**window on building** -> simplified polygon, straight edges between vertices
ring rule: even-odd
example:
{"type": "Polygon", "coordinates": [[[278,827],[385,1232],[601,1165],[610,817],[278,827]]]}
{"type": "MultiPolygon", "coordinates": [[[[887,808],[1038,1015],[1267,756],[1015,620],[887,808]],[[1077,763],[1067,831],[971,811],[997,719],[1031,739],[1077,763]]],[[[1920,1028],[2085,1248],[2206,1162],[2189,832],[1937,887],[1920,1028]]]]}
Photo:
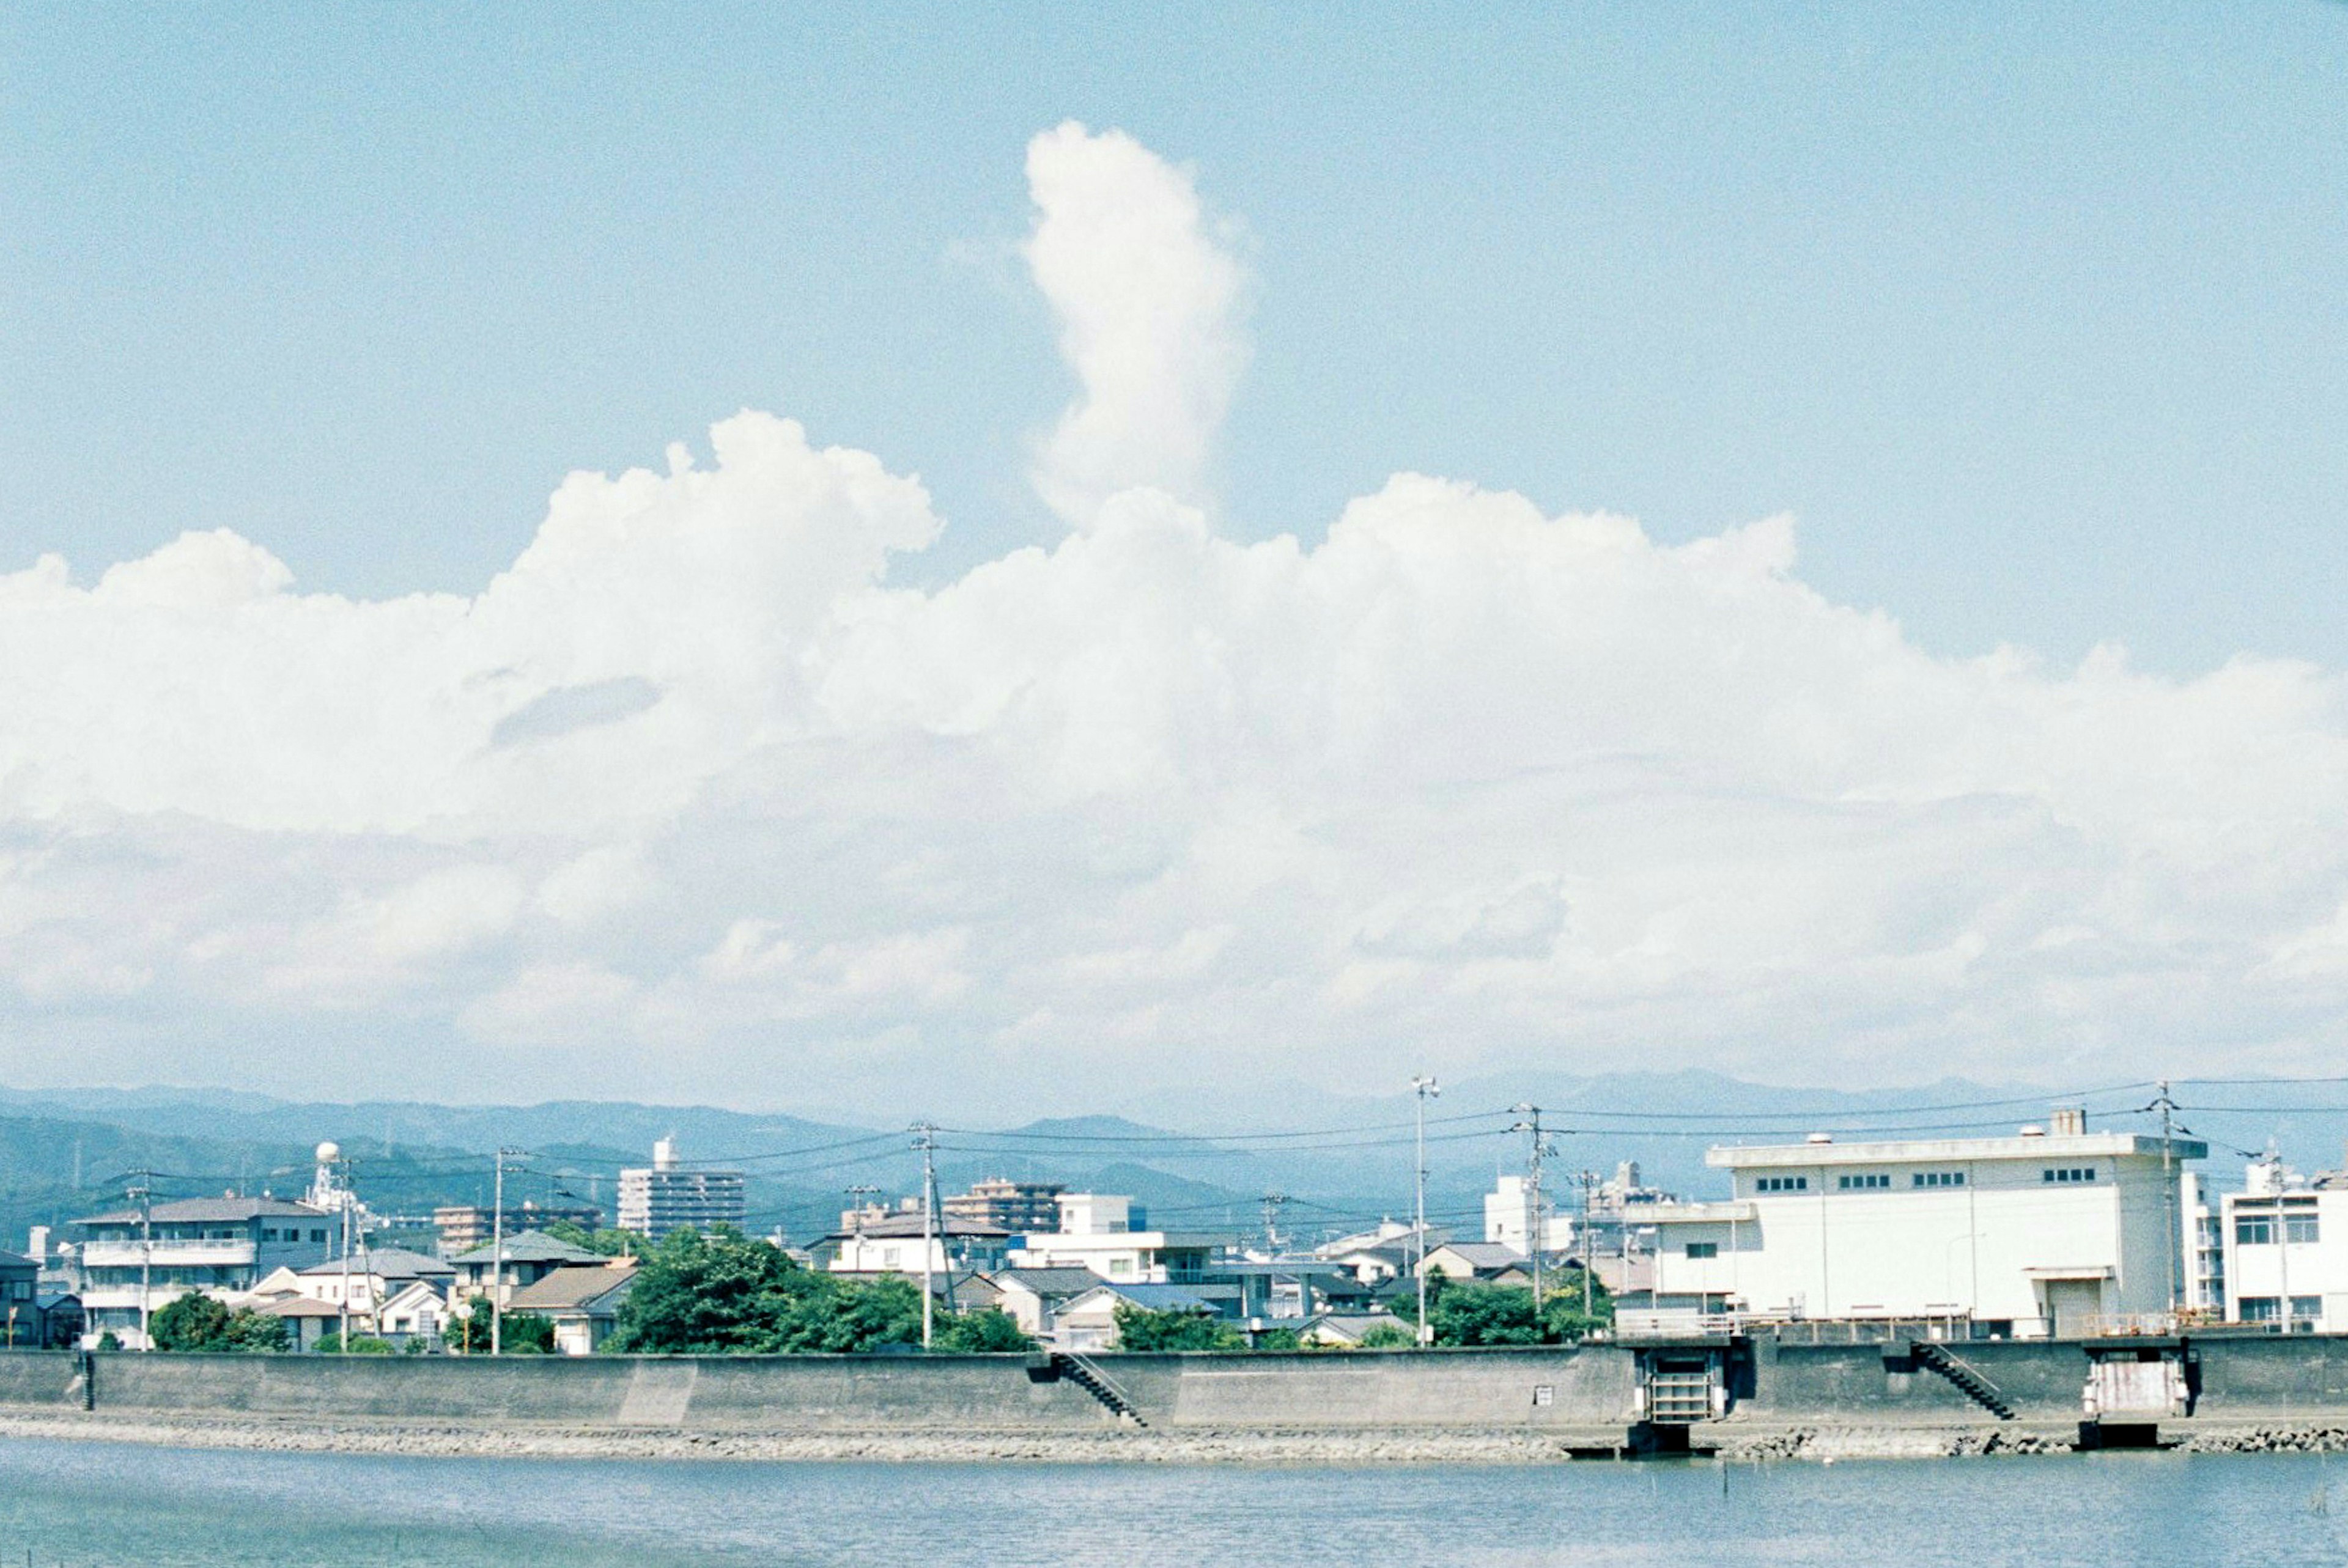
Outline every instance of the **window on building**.
{"type": "Polygon", "coordinates": [[[1766,1193],[1805,1191],[1808,1188],[1807,1176],[1765,1176],[1756,1179],[1756,1191],[1766,1193]]]}
{"type": "Polygon", "coordinates": [[[2312,1325],[2322,1317],[2322,1301],[2321,1296],[2302,1296],[2290,1297],[2291,1318],[2294,1324],[2312,1325]]]}
{"type": "Polygon", "coordinates": [[[2273,1216],[2270,1214],[2238,1214],[2235,1225],[2235,1242],[2241,1245],[2271,1245],[2274,1239],[2273,1229],[2273,1216]]]}
{"type": "Polygon", "coordinates": [[[1870,1190],[1888,1189],[1890,1184],[1890,1176],[1886,1173],[1842,1174],[1838,1184],[1841,1190],[1870,1190]]]}
{"type": "Polygon", "coordinates": [[[2281,1313],[2281,1301],[2279,1297],[2247,1296],[2240,1299],[2239,1305],[2240,1320],[2248,1323],[2278,1322],[2281,1313]]]}
{"type": "Polygon", "coordinates": [[[2063,1184],[2093,1183],[2096,1178],[2096,1169],[2091,1166],[2044,1169],[2042,1173],[2042,1181],[2045,1183],[2063,1184]]]}
{"type": "Polygon", "coordinates": [[[1921,1172],[1911,1174],[1911,1185],[1921,1188],[1962,1186],[1966,1184],[1966,1176],[1963,1171],[1944,1171],[1941,1172],[1921,1172]]]}
{"type": "Polygon", "coordinates": [[[2319,1214],[2312,1210],[2301,1211],[2286,1211],[2283,1216],[2284,1225],[2284,1238],[2288,1244],[2311,1245],[2320,1240],[2319,1214]]]}
{"type": "Polygon", "coordinates": [[[1715,1259],[1718,1254],[1718,1244],[1715,1242],[1690,1242],[1685,1245],[1685,1255],[1690,1260],[1715,1259]]]}

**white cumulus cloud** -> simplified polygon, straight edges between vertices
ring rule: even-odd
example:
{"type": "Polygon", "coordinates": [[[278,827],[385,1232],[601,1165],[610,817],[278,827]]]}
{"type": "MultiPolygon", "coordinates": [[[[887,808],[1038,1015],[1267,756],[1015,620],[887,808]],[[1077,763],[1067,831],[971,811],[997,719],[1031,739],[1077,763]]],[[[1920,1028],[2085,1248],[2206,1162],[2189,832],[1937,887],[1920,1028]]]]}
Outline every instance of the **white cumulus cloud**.
{"type": "Polygon", "coordinates": [[[1188,501],[1201,499],[1210,447],[1249,355],[1241,323],[1244,275],[1226,240],[1207,219],[1190,177],[1117,130],[1096,134],[1072,121],[1035,138],[1027,149],[1027,176],[1038,217],[1025,252],[1035,281],[1060,320],[1060,348],[1082,389],[1039,453],[1034,478],[1045,502],[1074,526],[1090,526],[1106,498],[1128,487],[1152,487],[1188,501]]]}
{"type": "Polygon", "coordinates": [[[1040,219],[1030,254],[1085,393],[1044,454],[1037,480],[1080,528],[926,590],[891,579],[941,528],[919,483],[763,413],[716,425],[708,460],[567,479],[526,551],[483,590],[365,602],[301,592],[267,550],[227,533],[188,537],[84,585],[54,556],[0,581],[0,1077],[213,1078],[282,1087],[328,1060],[353,1091],[624,1092],[763,1101],[888,1082],[1013,1105],[1079,1106],[1208,1074],[1362,1082],[1411,1069],[1698,1063],[1812,1081],[2297,1067],[2326,1059],[2348,898],[2348,717],[2338,672],[2250,656],[2183,682],[2143,674],[2111,649],[2062,670],[2018,653],[1942,659],[1801,581],[1791,522],[1775,518],[1674,548],[1625,519],[1405,473],[1326,523],[1250,544],[1217,537],[1197,504],[1204,454],[1241,359],[1238,272],[1184,177],[1123,137],[1061,127],[1029,149],[1040,219]]]}

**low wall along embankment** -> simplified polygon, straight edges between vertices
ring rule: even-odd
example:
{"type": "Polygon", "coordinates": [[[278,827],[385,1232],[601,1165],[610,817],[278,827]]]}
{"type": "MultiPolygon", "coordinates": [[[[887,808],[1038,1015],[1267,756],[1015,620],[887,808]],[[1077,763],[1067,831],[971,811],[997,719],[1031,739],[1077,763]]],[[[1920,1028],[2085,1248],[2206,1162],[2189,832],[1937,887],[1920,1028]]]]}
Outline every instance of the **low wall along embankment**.
{"type": "MultiPolygon", "coordinates": [[[[1080,1431],[1117,1425],[1119,1418],[1087,1388],[1022,1356],[366,1358],[109,1353],[94,1358],[94,1409],[110,1414],[742,1430],[1080,1431]]],[[[1633,1407],[1632,1361],[1619,1348],[1468,1351],[1438,1355],[1212,1354],[1105,1356],[1095,1360],[1151,1429],[1340,1430],[1561,1429],[1624,1424],[1633,1407]]],[[[68,1352],[20,1352],[0,1357],[0,1407],[58,1410],[84,1406],[79,1358],[68,1352]]]]}
{"type": "Polygon", "coordinates": [[[1435,1458],[1486,1437],[1537,1457],[1653,1444],[1760,1455],[1860,1441],[1869,1431],[1953,1452],[2062,1447],[2133,1437],[2209,1446],[2348,1446],[2348,1338],[2223,1335],[2116,1346],[2067,1341],[1783,1343],[1769,1334],[1729,1344],[1363,1353],[1105,1355],[1085,1360],[1022,1356],[367,1358],[0,1352],[0,1418],[46,1429],[88,1419],[184,1432],[192,1429],[352,1433],[695,1434],[722,1444],[765,1437],[865,1453],[847,1440],[871,1433],[932,1449],[1000,1436],[1027,1458],[1115,1438],[1156,1438],[1168,1452],[1233,1437],[1313,1455],[1396,1440],[1389,1457],[1406,1457],[1413,1433],[1435,1458]],[[2189,1410],[2121,1413],[2099,1429],[2084,1399],[2098,1356],[2162,1359],[2182,1368],[2189,1410]],[[1725,1373],[1727,1419],[1650,1430],[1640,1423],[1642,1376],[1689,1362],[1725,1373]]]}

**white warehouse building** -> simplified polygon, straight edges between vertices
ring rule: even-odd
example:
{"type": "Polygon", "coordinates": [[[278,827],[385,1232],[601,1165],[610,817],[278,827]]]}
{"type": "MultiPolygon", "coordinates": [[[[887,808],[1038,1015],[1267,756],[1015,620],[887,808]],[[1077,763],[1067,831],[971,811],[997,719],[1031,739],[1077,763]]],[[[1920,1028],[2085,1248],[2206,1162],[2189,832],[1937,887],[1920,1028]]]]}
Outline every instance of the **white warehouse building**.
{"type": "Polygon", "coordinates": [[[2185,1297],[2194,1268],[2193,1218],[2180,1184],[2185,1162],[2207,1157],[2207,1144],[2188,1139],[2085,1131],[2081,1112],[2058,1111],[2050,1132],[2031,1126],[2012,1136],[1838,1143],[1818,1135],[1801,1144],[1710,1149],[1706,1163],[1730,1171],[1734,1192],[1727,1202],[1655,1204],[1641,1211],[1641,1224],[1655,1225],[1655,1311],[1664,1315],[1735,1313],[1775,1318],[1969,1317],[1993,1334],[2071,1337],[2166,1315],[2185,1297]]]}

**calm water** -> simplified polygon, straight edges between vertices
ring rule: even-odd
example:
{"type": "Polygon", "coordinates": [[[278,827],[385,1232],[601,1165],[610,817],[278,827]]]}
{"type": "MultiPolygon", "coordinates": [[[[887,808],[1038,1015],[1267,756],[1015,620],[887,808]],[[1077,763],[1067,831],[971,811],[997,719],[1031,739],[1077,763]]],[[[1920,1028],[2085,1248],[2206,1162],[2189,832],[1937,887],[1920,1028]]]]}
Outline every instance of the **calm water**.
{"type": "Polygon", "coordinates": [[[2348,1461],[2312,1457],[2183,1457],[2150,1453],[1904,1463],[1594,1463],[1544,1469],[1275,1469],[537,1461],[244,1454],[46,1442],[0,1442],[0,1565],[121,1564],[366,1568],[387,1563],[597,1566],[618,1563],[979,1563],[1390,1564],[1940,1564],[2297,1565],[2348,1563],[2348,1461]]]}

